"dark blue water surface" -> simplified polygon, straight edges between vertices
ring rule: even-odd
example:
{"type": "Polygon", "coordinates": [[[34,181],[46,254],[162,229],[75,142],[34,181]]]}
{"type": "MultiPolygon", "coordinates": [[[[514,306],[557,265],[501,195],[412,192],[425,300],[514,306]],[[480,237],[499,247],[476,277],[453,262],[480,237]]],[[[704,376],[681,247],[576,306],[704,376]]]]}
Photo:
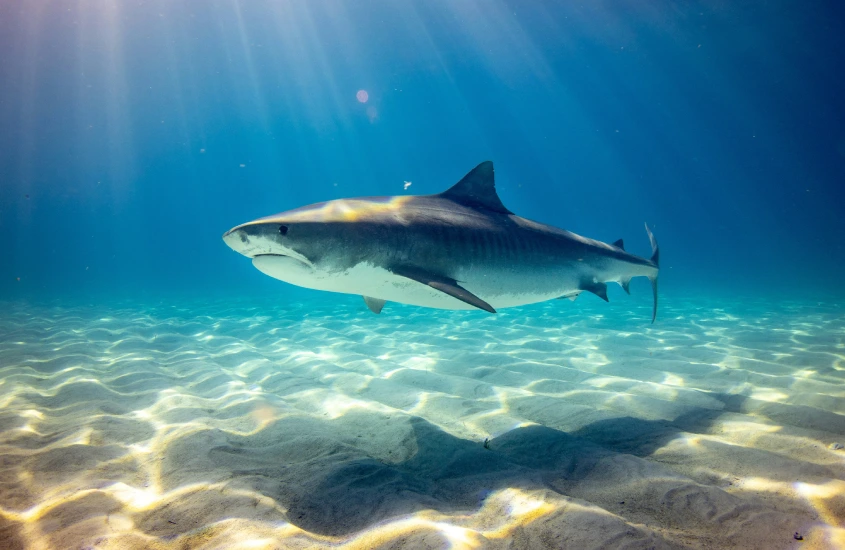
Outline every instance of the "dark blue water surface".
{"type": "MultiPolygon", "coordinates": [[[[500,196],[516,213],[608,242],[623,236],[630,251],[646,255],[649,246],[641,223],[651,223],[662,247],[661,285],[667,295],[687,293],[841,296],[845,278],[843,202],[845,175],[845,20],[833,2],[758,2],[633,0],[596,2],[448,1],[147,1],[35,2],[13,0],[0,2],[0,299],[198,295],[311,296],[262,275],[220,241],[223,232],[238,223],[312,202],[345,196],[439,193],[484,159],[494,160],[500,196]]],[[[648,301],[646,281],[634,289],[648,301]]]]}

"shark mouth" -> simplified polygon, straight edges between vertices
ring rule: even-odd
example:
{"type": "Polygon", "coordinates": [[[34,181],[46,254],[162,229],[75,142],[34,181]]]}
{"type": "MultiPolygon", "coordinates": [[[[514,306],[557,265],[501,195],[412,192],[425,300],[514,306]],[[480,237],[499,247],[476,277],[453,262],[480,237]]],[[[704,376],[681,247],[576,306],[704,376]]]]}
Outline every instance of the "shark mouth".
{"type": "Polygon", "coordinates": [[[253,265],[263,272],[267,269],[274,270],[278,270],[299,269],[306,268],[310,270],[314,268],[313,264],[303,256],[295,255],[290,255],[274,253],[262,253],[252,257],[253,265]]]}

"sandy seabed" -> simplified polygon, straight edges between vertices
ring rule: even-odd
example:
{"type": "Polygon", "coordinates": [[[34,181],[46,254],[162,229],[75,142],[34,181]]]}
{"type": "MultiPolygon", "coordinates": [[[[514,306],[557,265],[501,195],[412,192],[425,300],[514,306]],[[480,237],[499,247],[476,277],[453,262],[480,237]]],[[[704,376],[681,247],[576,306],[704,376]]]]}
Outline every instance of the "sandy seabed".
{"type": "Polygon", "coordinates": [[[359,298],[342,296],[332,301],[258,306],[244,302],[73,307],[0,303],[0,549],[464,548],[845,548],[845,363],[845,307],[827,304],[763,301],[728,306],[714,298],[664,300],[657,324],[649,325],[649,301],[632,297],[605,304],[589,297],[503,311],[494,316],[478,312],[446,312],[388,304],[380,316],[371,315],[359,298]]]}

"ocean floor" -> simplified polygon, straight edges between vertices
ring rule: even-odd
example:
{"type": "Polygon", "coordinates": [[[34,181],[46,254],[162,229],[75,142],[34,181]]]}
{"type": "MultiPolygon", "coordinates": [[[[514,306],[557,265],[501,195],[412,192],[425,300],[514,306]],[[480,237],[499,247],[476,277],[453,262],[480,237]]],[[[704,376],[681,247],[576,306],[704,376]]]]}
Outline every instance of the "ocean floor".
{"type": "Polygon", "coordinates": [[[340,296],[332,302],[258,305],[246,302],[69,307],[0,303],[0,547],[5,549],[366,548],[845,548],[845,306],[776,300],[727,305],[717,298],[664,299],[655,325],[650,325],[650,298],[621,296],[608,305],[592,297],[501,311],[496,317],[482,312],[447,312],[388,304],[380,316],[371,315],[360,298],[340,296]]]}

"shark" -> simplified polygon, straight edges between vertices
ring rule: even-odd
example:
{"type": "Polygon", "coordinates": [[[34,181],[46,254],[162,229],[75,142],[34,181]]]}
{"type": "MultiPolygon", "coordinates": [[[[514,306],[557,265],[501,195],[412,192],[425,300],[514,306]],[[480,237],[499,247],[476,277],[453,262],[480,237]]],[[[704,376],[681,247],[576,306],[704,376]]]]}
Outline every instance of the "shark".
{"type": "Polygon", "coordinates": [[[609,244],[518,216],[506,208],[496,192],[493,163],[485,160],[444,192],[432,195],[369,197],[339,199],[305,206],[238,225],[225,233],[222,240],[233,250],[251,259],[255,268],[269,276],[294,285],[322,291],[361,295],[371,312],[378,314],[388,302],[451,310],[476,309],[494,313],[499,309],[564,298],[573,300],[586,291],[607,301],[607,283],[618,283],[628,294],[632,277],[648,277],[653,291],[652,324],[657,316],[659,249],[652,231],[645,225],[652,252],[650,259],[626,252],[622,238],[609,244]]]}

